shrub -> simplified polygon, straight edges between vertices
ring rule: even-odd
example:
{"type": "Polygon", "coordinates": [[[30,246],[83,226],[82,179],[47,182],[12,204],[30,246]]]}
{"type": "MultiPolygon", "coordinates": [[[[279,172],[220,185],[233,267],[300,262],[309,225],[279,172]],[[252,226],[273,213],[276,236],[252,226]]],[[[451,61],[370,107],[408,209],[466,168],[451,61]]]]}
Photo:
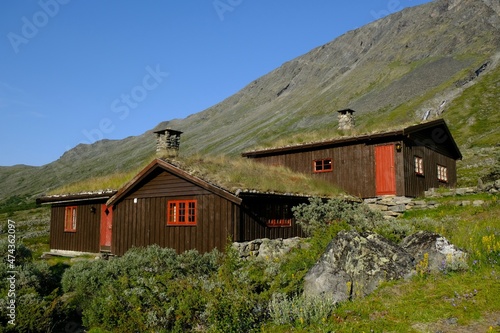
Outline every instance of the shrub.
{"type": "Polygon", "coordinates": [[[292,325],[298,327],[314,324],[321,324],[327,320],[336,307],[334,300],[328,297],[320,296],[310,296],[302,295],[295,297],[289,297],[284,294],[279,293],[274,294],[269,304],[269,314],[274,324],[279,325],[292,325]]]}
{"type": "Polygon", "coordinates": [[[368,205],[350,202],[340,199],[330,199],[326,201],[319,198],[311,198],[309,204],[302,204],[293,208],[295,218],[306,234],[312,235],[318,232],[323,233],[329,225],[337,224],[341,221],[347,223],[350,228],[354,228],[359,232],[372,231],[380,234],[386,238],[393,241],[398,242],[415,231],[415,227],[409,222],[402,220],[388,220],[384,219],[381,213],[370,209],[368,205]]]}
{"type": "Polygon", "coordinates": [[[145,248],[133,248],[122,257],[103,261],[79,262],[65,272],[62,282],[64,291],[72,295],[72,303],[79,304],[83,314],[83,323],[88,327],[124,332],[167,330],[177,332],[190,331],[195,325],[201,325],[205,304],[203,283],[218,270],[222,254],[216,250],[202,255],[193,250],[177,255],[174,250],[155,245],[145,248]]]}

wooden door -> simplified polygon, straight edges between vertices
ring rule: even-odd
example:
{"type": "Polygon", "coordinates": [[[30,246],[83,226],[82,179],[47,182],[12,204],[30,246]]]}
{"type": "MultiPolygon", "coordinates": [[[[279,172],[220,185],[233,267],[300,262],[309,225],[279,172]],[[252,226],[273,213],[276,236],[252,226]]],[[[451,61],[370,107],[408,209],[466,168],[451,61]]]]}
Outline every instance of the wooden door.
{"type": "Polygon", "coordinates": [[[101,250],[106,251],[110,251],[111,249],[112,226],[112,211],[111,207],[108,208],[104,203],[101,208],[101,214],[100,237],[100,246],[101,250]]]}
{"type": "Polygon", "coordinates": [[[376,188],[376,195],[395,195],[396,193],[395,161],[395,149],[393,144],[388,145],[378,146],[375,147],[375,166],[376,188]]]}

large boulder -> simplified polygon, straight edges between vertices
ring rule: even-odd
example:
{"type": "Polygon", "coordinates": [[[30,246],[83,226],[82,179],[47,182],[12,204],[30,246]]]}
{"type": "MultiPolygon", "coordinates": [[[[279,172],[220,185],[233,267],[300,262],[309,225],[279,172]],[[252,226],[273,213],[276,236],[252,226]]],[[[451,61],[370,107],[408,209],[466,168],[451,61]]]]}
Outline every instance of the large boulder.
{"type": "Polygon", "coordinates": [[[430,272],[435,272],[451,270],[453,271],[467,268],[467,254],[452,244],[445,238],[438,234],[426,231],[420,231],[407,237],[401,242],[400,246],[412,256],[413,256],[417,264],[421,262],[420,269],[424,269],[430,272]]]}
{"type": "Polygon", "coordinates": [[[413,257],[403,249],[393,244],[378,234],[370,233],[359,234],[355,231],[341,231],[329,244],[326,251],[315,266],[305,275],[304,294],[309,295],[323,295],[331,297],[334,301],[339,302],[353,298],[364,297],[373,291],[384,281],[406,277],[412,274],[414,267],[413,257]]]}

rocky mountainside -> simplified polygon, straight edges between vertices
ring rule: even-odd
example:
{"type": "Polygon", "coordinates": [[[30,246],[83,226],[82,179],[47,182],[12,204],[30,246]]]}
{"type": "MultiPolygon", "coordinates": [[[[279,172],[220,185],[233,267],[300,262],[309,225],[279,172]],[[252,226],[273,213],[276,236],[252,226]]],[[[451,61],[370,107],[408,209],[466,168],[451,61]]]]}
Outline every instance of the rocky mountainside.
{"type": "MultiPolygon", "coordinates": [[[[240,91],[216,105],[184,119],[177,119],[159,124],[154,130],[168,126],[183,131],[181,154],[237,154],[252,147],[271,145],[290,138],[306,141],[315,132],[322,138],[343,134],[336,131],[337,110],[347,108],[356,109],[358,132],[377,130],[438,115],[448,117],[447,111],[459,97],[467,105],[467,93],[485,77],[494,75],[500,52],[500,3],[496,0],[437,0],[430,3],[404,10],[347,33],[334,40],[282,65],[278,68],[250,83],[240,91]]],[[[36,195],[63,184],[136,167],[149,159],[154,151],[154,138],[151,130],[142,135],[121,140],[105,140],[89,145],[80,145],[65,153],[60,159],[42,167],[17,166],[0,168],[0,201],[15,195],[36,195]]],[[[487,85],[488,95],[496,95],[500,89],[499,85],[487,85]]],[[[499,124],[491,121],[481,131],[491,130],[493,136],[499,124]]],[[[459,144],[473,144],[474,139],[457,137],[459,144]]],[[[479,110],[471,107],[463,117],[470,117],[479,110]]],[[[481,143],[488,145],[488,139],[481,143]]]]}

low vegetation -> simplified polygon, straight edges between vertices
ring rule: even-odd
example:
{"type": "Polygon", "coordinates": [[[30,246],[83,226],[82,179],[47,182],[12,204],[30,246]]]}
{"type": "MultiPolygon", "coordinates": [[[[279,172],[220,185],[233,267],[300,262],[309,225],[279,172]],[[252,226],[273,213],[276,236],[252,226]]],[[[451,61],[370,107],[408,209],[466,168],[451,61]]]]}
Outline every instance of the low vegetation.
{"type": "MultiPolygon", "coordinates": [[[[251,191],[302,194],[322,196],[334,196],[340,194],[340,190],[324,182],[312,178],[306,175],[294,172],[284,167],[271,167],[246,159],[237,159],[226,156],[201,157],[197,155],[173,159],[167,161],[192,175],[228,190],[234,193],[238,191],[251,191]]],[[[75,193],[111,189],[117,190],[129,181],[147,165],[145,165],[139,169],[124,173],[119,173],[104,177],[94,178],[59,188],[50,193],[54,194],[75,193]]]]}
{"type": "MultiPolygon", "coordinates": [[[[173,250],[154,247],[132,249],[122,257],[108,260],[39,260],[39,252],[31,249],[34,245],[27,236],[32,226],[47,224],[47,209],[17,212],[9,217],[20,221],[16,257],[16,297],[17,313],[15,326],[9,325],[5,304],[8,289],[6,260],[0,264],[0,332],[40,332],[78,330],[84,326],[92,332],[196,332],[425,332],[432,331],[491,332],[500,331],[498,320],[500,312],[500,226],[498,222],[500,207],[497,195],[479,194],[470,196],[440,198],[438,209],[410,211],[401,218],[389,222],[364,207],[337,200],[324,201],[317,199],[295,209],[296,216],[311,235],[306,241],[309,245],[293,251],[281,258],[270,260],[240,260],[234,250],[201,254],[191,250],[178,256],[173,250]],[[465,271],[444,271],[438,274],[423,273],[408,280],[388,282],[368,297],[335,305],[326,298],[312,298],[303,296],[303,278],[338,231],[348,228],[377,231],[396,242],[417,230],[426,230],[438,232],[469,253],[469,268],[465,271]],[[456,200],[480,200],[486,203],[480,207],[458,206],[456,200]]],[[[1,254],[6,259],[7,240],[3,236],[0,242],[1,254]]],[[[5,213],[2,217],[2,234],[6,231],[5,213]]],[[[44,237],[37,248],[48,246],[44,237]]]]}

